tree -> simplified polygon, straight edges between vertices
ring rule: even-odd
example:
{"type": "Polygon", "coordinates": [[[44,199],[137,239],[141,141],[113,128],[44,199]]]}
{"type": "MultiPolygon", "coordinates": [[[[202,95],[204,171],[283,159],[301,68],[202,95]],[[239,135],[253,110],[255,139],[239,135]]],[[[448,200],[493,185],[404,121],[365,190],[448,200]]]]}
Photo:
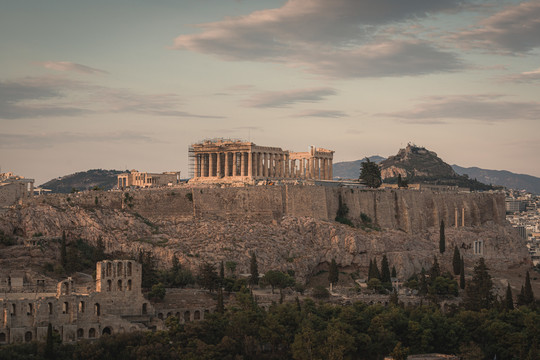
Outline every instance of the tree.
{"type": "Polygon", "coordinates": [[[381,279],[381,274],[375,257],[373,260],[373,270],[372,268],[373,273],[372,278],[381,279]]]}
{"type": "Polygon", "coordinates": [[[441,220],[440,227],[440,233],[439,250],[442,255],[445,251],[446,244],[445,241],[445,227],[444,220],[441,220]]]}
{"type": "Polygon", "coordinates": [[[393,278],[397,278],[397,272],[395,267],[394,265],[392,266],[391,277],[393,278]]]}
{"type": "Polygon", "coordinates": [[[484,258],[480,258],[474,269],[473,276],[470,282],[466,287],[465,302],[467,309],[475,311],[479,311],[481,309],[490,309],[492,306],[495,298],[492,292],[493,284],[491,277],[488,271],[489,270],[485,263],[484,258]]]}
{"type": "Polygon", "coordinates": [[[512,291],[509,283],[508,282],[506,293],[505,302],[504,300],[505,309],[508,310],[513,310],[514,308],[513,298],[512,295],[512,291]]]}
{"type": "Polygon", "coordinates": [[[458,245],[455,245],[454,250],[452,263],[454,275],[458,275],[460,274],[461,264],[461,258],[459,250],[457,246],[458,245]]]}
{"type": "Polygon", "coordinates": [[[464,263],[464,259],[462,255],[460,263],[460,287],[461,289],[465,289],[466,286],[465,281],[465,276],[464,263]]]}
{"type": "Polygon", "coordinates": [[[52,360],[56,358],[56,356],[54,346],[54,339],[53,335],[52,324],[48,322],[47,333],[46,342],[46,346],[44,352],[44,358],[48,360],[52,360]]]}
{"type": "Polygon", "coordinates": [[[97,240],[96,247],[96,249],[94,253],[94,262],[98,262],[103,260],[106,258],[105,253],[105,246],[103,240],[101,236],[99,236],[97,240]]]}
{"type": "Polygon", "coordinates": [[[434,256],[434,259],[433,264],[429,272],[430,277],[430,281],[434,281],[435,279],[441,275],[440,267],[436,256],[434,256]]]}
{"type": "Polygon", "coordinates": [[[148,295],[149,299],[156,299],[163,300],[166,294],[166,290],[163,284],[162,283],[158,283],[153,285],[151,291],[148,295]]]}
{"type": "Polygon", "coordinates": [[[534,295],[531,284],[529,272],[527,270],[524,288],[524,296],[523,300],[526,305],[530,305],[534,304],[535,298],[534,300],[534,295]]]}
{"type": "Polygon", "coordinates": [[[294,279],[287,274],[280,271],[274,270],[269,270],[263,277],[261,280],[263,284],[267,284],[271,286],[273,294],[275,288],[279,288],[281,294],[281,290],[287,287],[294,286],[294,279]]]}
{"type": "Polygon", "coordinates": [[[250,271],[251,275],[249,281],[250,285],[257,285],[259,281],[259,275],[256,255],[253,251],[250,263],[250,271]]]}
{"type": "Polygon", "coordinates": [[[220,274],[219,272],[220,281],[223,283],[225,277],[224,273],[225,275],[224,267],[224,263],[225,262],[221,261],[220,266],[220,274]]]}
{"type": "Polygon", "coordinates": [[[383,284],[391,284],[391,275],[390,271],[389,264],[386,254],[384,254],[382,259],[381,266],[381,280],[383,284]]]}
{"type": "Polygon", "coordinates": [[[335,259],[333,258],[330,265],[328,278],[330,283],[333,285],[337,284],[339,279],[339,273],[337,265],[335,259]]]}
{"type": "Polygon", "coordinates": [[[177,255],[173,255],[172,262],[172,271],[175,272],[179,271],[181,268],[179,260],[176,256],[177,255]]]}
{"type": "Polygon", "coordinates": [[[217,304],[216,307],[216,311],[221,314],[225,313],[224,312],[224,306],[223,291],[220,287],[218,290],[217,304]]]}
{"type": "Polygon", "coordinates": [[[218,288],[219,284],[219,277],[217,273],[215,265],[206,262],[201,264],[199,268],[198,282],[200,286],[211,291],[211,292],[218,288]]]}
{"type": "Polygon", "coordinates": [[[370,161],[369,158],[365,158],[365,162],[362,162],[361,172],[359,178],[359,180],[367,186],[371,188],[377,188],[381,186],[382,182],[381,174],[380,170],[379,165],[375,163],[370,161]]]}
{"type": "Polygon", "coordinates": [[[66,240],[66,236],[65,231],[63,231],[61,241],[61,245],[60,262],[63,268],[66,269],[67,261],[67,253],[66,240]]]}

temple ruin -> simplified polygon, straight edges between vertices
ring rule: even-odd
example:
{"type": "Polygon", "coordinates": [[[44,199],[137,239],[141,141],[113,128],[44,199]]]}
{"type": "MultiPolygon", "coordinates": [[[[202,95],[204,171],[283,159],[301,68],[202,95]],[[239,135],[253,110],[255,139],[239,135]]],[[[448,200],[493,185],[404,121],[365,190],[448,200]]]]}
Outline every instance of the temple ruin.
{"type": "Polygon", "coordinates": [[[180,180],[180,172],[164,172],[160,174],[154,173],[140,172],[136,170],[132,170],[127,173],[123,173],[118,175],[117,187],[120,189],[131,187],[140,187],[142,188],[151,187],[170,186],[178,184],[180,180]]]}
{"type": "Polygon", "coordinates": [[[200,182],[230,181],[249,182],[256,180],[273,179],[333,180],[332,164],[334,151],[311,146],[308,152],[292,152],[276,147],[259,146],[251,142],[245,142],[240,140],[220,139],[212,139],[191,145],[189,150],[191,181],[200,182]]]}

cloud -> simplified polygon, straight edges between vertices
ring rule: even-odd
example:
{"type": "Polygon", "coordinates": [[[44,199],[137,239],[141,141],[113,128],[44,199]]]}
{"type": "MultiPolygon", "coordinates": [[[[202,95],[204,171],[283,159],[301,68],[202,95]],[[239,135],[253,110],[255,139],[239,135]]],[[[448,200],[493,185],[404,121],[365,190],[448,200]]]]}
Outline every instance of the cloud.
{"type": "Polygon", "coordinates": [[[443,119],[469,119],[487,122],[496,122],[514,120],[538,120],[540,117],[540,102],[526,102],[510,101],[506,100],[504,95],[496,94],[479,94],[475,95],[461,95],[441,97],[437,96],[425,98],[421,103],[415,105],[413,109],[397,112],[378,114],[381,116],[393,117],[411,123],[436,124],[444,123],[443,119]]]}
{"type": "Polygon", "coordinates": [[[0,118],[6,119],[33,118],[51,116],[75,116],[90,112],[88,109],[74,107],[63,104],[57,100],[64,97],[64,91],[75,88],[79,86],[77,82],[71,81],[61,78],[57,79],[45,78],[26,78],[18,81],[0,81],[0,118]]]}
{"type": "Polygon", "coordinates": [[[348,115],[344,112],[335,110],[307,110],[296,113],[292,116],[301,117],[310,117],[331,118],[338,118],[345,117],[348,115]]]}
{"type": "Polygon", "coordinates": [[[0,81],[0,119],[17,119],[28,118],[80,116],[92,113],[135,113],[167,117],[222,118],[222,116],[207,115],[190,113],[179,109],[182,102],[177,94],[143,94],[127,89],[112,88],[95,85],[87,82],[75,81],[59,77],[34,77],[8,81],[0,81]]]}
{"type": "Polygon", "coordinates": [[[350,0],[290,0],[281,8],[257,11],[245,16],[227,18],[221,21],[196,25],[203,31],[197,34],[181,35],[175,39],[173,48],[210,54],[229,61],[258,61],[278,63],[301,67],[309,72],[335,77],[368,77],[373,73],[383,76],[417,75],[426,73],[453,70],[461,65],[456,56],[439,50],[435,45],[418,41],[378,40],[373,40],[382,25],[425,17],[428,13],[459,7],[460,2],[451,0],[413,0],[409,1],[395,0],[368,1],[350,0]],[[361,70],[357,70],[350,64],[356,61],[360,61],[361,70]],[[373,50],[380,50],[375,54],[368,54],[373,50]]]}
{"type": "Polygon", "coordinates": [[[38,62],[37,64],[44,67],[44,68],[51,69],[59,71],[64,71],[75,72],[85,74],[107,74],[106,71],[94,68],[84,65],[71,62],[61,61],[50,61],[46,62],[38,62]]]}
{"type": "Polygon", "coordinates": [[[519,73],[520,74],[513,74],[502,77],[502,81],[521,83],[532,83],[540,80],[540,68],[537,69],[532,71],[519,73]]]}
{"type": "Polygon", "coordinates": [[[475,27],[461,32],[453,36],[462,46],[486,49],[490,51],[505,53],[513,53],[517,52],[524,53],[528,52],[540,46],[540,1],[531,1],[509,6],[497,13],[483,20],[475,27]]]}
{"type": "Polygon", "coordinates": [[[308,102],[311,103],[323,101],[328,96],[335,95],[336,93],[335,89],[323,87],[324,88],[299,89],[284,91],[272,91],[259,93],[254,95],[245,101],[243,104],[249,107],[270,108],[287,107],[296,103],[304,103],[308,102]]]}
{"type": "Polygon", "coordinates": [[[4,134],[0,133],[0,148],[33,149],[38,149],[52,147],[57,145],[77,143],[100,143],[123,142],[127,141],[132,142],[159,142],[159,140],[145,134],[126,131],[115,133],[97,133],[59,132],[31,134],[22,134],[18,133],[10,134],[4,134]]]}

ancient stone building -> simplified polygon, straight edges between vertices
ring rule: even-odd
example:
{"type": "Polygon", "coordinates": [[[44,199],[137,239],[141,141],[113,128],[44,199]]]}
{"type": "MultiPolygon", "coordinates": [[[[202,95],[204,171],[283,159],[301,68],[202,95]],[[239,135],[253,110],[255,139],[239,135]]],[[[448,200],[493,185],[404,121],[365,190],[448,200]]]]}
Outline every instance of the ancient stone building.
{"type": "Polygon", "coordinates": [[[33,196],[34,188],[34,180],[25,178],[21,176],[14,175],[11,171],[7,173],[0,173],[0,208],[13,205],[14,204],[21,199],[33,196]]]}
{"type": "Polygon", "coordinates": [[[97,263],[95,287],[85,292],[86,286],[77,286],[72,278],[59,282],[54,292],[39,284],[31,291],[23,286],[23,273],[11,273],[9,287],[3,286],[0,298],[0,344],[27,342],[35,340],[41,341],[45,339],[49,322],[65,343],[82,339],[93,339],[108,334],[157,329],[164,329],[164,319],[176,315],[182,323],[192,321],[203,320],[206,314],[215,311],[214,303],[196,304],[189,302],[175,300],[174,294],[168,296],[169,301],[161,304],[158,310],[143,296],[141,290],[142,266],[134,260],[108,260],[97,263]]]}
{"type": "Polygon", "coordinates": [[[251,142],[244,142],[237,140],[216,139],[204,141],[196,144],[192,144],[189,151],[193,172],[191,181],[198,182],[229,181],[240,181],[247,182],[259,179],[298,179],[333,180],[332,164],[334,151],[318,148],[312,146],[308,152],[292,152],[276,147],[259,146],[251,142]]]}
{"type": "Polygon", "coordinates": [[[0,344],[45,340],[48,324],[52,324],[54,330],[58,332],[64,342],[69,342],[84,338],[88,339],[97,338],[105,334],[128,332],[144,329],[150,322],[154,311],[150,303],[141,294],[141,265],[134,261],[128,260],[100,261],[97,265],[97,277],[94,291],[87,293],[77,291],[74,282],[71,278],[58,283],[56,294],[47,292],[19,293],[15,292],[4,293],[0,301],[0,308],[2,312],[0,318],[0,344]]]}
{"type": "Polygon", "coordinates": [[[180,179],[180,172],[164,172],[160,174],[143,172],[140,172],[136,170],[131,170],[129,173],[125,173],[118,175],[118,181],[117,185],[119,189],[121,189],[133,186],[138,187],[155,187],[162,186],[173,185],[178,183],[180,179]]]}

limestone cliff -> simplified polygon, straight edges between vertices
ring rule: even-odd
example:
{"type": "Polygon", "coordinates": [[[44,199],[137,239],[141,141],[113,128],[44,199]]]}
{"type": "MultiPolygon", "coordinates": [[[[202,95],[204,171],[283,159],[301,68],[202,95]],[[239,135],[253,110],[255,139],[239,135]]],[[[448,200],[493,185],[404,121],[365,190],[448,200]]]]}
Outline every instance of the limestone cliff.
{"type": "MultiPolygon", "coordinates": [[[[26,240],[36,233],[42,233],[44,239],[60,237],[64,229],[71,238],[83,238],[95,244],[101,236],[108,252],[119,251],[136,254],[140,249],[152,251],[160,261],[161,267],[169,266],[173,255],[177,256],[184,265],[195,269],[203,261],[237,261],[240,274],[248,272],[251,251],[257,252],[260,273],[270,269],[293,269],[299,277],[305,279],[327,265],[334,257],[343,270],[367,272],[369,259],[387,254],[391,264],[396,266],[399,275],[403,277],[430,265],[434,255],[438,255],[438,224],[443,218],[447,225],[447,249],[452,249],[455,243],[459,246],[468,264],[472,264],[479,256],[473,253],[473,241],[482,240],[484,244],[484,255],[491,267],[504,269],[524,261],[527,257],[526,249],[513,230],[504,224],[504,201],[496,194],[436,194],[411,191],[366,191],[300,186],[296,187],[254,187],[235,189],[191,188],[161,191],[142,191],[130,193],[103,193],[97,197],[93,191],[87,200],[84,193],[77,198],[56,195],[39,197],[0,215],[0,230],[26,240]],[[367,213],[382,231],[366,231],[337,223],[332,220],[337,210],[340,192],[354,222],[367,213]],[[122,202],[132,205],[121,209],[122,202]]],[[[450,267],[451,250],[439,260],[450,267]]],[[[32,256],[40,256],[35,251],[32,256]]]]}

